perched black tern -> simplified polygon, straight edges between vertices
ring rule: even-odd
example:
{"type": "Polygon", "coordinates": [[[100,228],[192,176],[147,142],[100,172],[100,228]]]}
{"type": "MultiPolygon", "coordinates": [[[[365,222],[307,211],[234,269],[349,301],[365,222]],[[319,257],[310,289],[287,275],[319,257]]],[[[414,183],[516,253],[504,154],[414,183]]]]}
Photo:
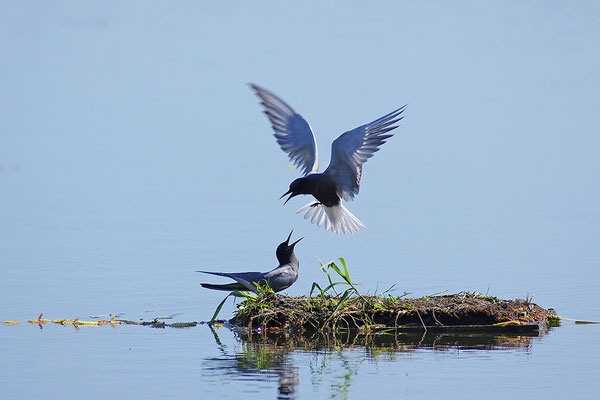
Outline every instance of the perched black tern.
{"type": "Polygon", "coordinates": [[[216,284],[202,283],[201,286],[209,289],[229,291],[243,291],[250,290],[256,292],[256,284],[261,285],[268,283],[271,288],[276,292],[281,291],[291,286],[298,278],[299,261],[294,253],[294,247],[303,237],[290,244],[289,243],[293,230],[286,240],[277,247],[276,255],[280,265],[267,273],[257,272],[225,273],[219,272],[197,271],[203,273],[231,278],[237,282],[226,284],[216,284]]]}
{"type": "Polygon", "coordinates": [[[397,123],[403,118],[402,114],[406,105],[372,122],[343,133],[332,144],[330,165],[322,173],[318,173],[318,157],[316,140],[308,123],[285,102],[269,91],[254,84],[249,85],[258,95],[275,132],[274,135],[282,150],[287,153],[292,163],[302,170],[304,176],[293,181],[288,190],[281,198],[289,194],[284,204],[294,197],[301,194],[311,194],[317,199],[299,209],[296,213],[305,213],[304,218],[335,233],[356,233],[366,226],[341,204],[341,200],[350,201],[358,194],[363,165],[392,134],[387,133],[398,127],[397,123]]]}

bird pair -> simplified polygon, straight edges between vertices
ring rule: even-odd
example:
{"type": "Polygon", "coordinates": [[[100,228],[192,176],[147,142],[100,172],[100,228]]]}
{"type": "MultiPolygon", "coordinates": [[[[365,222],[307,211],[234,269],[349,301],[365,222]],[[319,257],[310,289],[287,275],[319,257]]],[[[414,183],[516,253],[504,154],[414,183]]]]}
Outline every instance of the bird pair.
{"type": "MultiPolygon", "coordinates": [[[[359,192],[363,164],[378,151],[380,146],[391,136],[389,132],[398,127],[397,123],[403,118],[402,114],[406,105],[374,121],[342,134],[332,143],[330,164],[322,173],[318,173],[318,158],[316,140],[308,123],[286,103],[271,92],[254,84],[249,85],[260,98],[266,114],[272,125],[275,137],[282,150],[287,153],[292,163],[303,171],[304,176],[293,181],[281,198],[289,195],[284,204],[294,197],[301,194],[310,194],[316,199],[298,210],[297,213],[304,213],[304,218],[335,233],[357,233],[366,226],[341,204],[342,200],[351,201],[359,192]]],[[[302,238],[290,244],[291,232],[286,241],[279,245],[276,252],[279,266],[267,273],[251,272],[240,273],[200,272],[228,277],[237,282],[229,284],[219,285],[202,283],[203,287],[218,290],[255,290],[255,283],[262,285],[268,282],[273,291],[280,291],[289,287],[297,280],[299,263],[294,253],[294,247],[302,238]]]]}

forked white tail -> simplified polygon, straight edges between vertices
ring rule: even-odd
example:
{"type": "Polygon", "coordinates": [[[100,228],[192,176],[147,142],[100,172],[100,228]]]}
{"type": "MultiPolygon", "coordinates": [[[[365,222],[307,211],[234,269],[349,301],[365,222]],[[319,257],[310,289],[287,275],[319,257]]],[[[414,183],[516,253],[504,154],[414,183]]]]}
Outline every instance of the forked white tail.
{"type": "Polygon", "coordinates": [[[330,230],[336,234],[343,233],[356,233],[363,229],[365,225],[341,204],[331,207],[327,207],[322,204],[318,204],[317,200],[309,203],[298,210],[297,213],[305,213],[304,218],[308,219],[319,227],[324,226],[326,230],[330,230]]]}

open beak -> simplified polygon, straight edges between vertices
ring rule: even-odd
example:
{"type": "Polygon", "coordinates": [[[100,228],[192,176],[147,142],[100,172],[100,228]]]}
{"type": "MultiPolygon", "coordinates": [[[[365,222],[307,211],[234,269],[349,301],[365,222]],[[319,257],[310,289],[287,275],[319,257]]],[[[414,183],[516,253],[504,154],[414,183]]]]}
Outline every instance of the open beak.
{"type": "Polygon", "coordinates": [[[284,205],[293,197],[297,194],[292,193],[292,190],[290,189],[279,198],[281,199],[287,195],[290,194],[290,195],[286,200],[284,203],[284,205]]]}
{"type": "Polygon", "coordinates": [[[289,246],[289,241],[293,232],[293,230],[292,230],[289,235],[285,242],[284,242],[286,246],[290,247],[289,246]]]}
{"type": "Polygon", "coordinates": [[[301,238],[295,241],[295,242],[288,246],[288,248],[295,248],[293,247],[305,237],[301,237],[301,238]]]}
{"type": "Polygon", "coordinates": [[[291,238],[293,231],[294,230],[292,230],[287,238],[285,243],[288,248],[292,248],[300,241],[305,237],[303,237],[301,238],[296,241],[290,245],[289,242],[291,238]]]}

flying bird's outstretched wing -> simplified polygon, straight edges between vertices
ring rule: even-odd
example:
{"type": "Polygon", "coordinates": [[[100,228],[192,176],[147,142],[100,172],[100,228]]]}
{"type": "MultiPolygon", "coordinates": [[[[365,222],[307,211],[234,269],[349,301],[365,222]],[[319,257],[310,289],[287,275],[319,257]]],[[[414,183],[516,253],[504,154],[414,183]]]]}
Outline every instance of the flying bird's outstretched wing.
{"type": "Polygon", "coordinates": [[[404,106],[370,123],[346,132],[341,135],[332,143],[331,158],[330,164],[324,173],[332,178],[336,184],[340,195],[345,201],[350,201],[358,194],[363,164],[379,150],[379,146],[383,144],[393,134],[385,134],[397,127],[396,123],[403,118],[402,113],[406,106],[404,106]]]}
{"type": "Polygon", "coordinates": [[[261,99],[261,104],[266,108],[264,112],[269,119],[275,132],[274,136],[283,151],[287,153],[293,164],[302,169],[304,175],[318,171],[318,164],[317,147],[314,135],[308,123],[287,104],[272,93],[254,84],[249,85],[261,99]]]}

